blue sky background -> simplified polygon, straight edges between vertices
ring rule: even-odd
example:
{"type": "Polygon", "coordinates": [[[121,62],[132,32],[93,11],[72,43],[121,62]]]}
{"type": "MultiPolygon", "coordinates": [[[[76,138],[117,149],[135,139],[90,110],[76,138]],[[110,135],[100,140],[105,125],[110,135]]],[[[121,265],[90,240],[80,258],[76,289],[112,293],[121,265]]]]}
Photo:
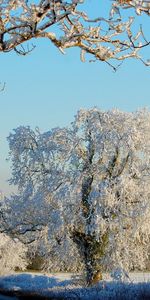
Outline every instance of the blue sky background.
{"type": "MultiPolygon", "coordinates": [[[[13,53],[0,54],[0,78],[1,82],[6,82],[6,88],[0,95],[0,189],[7,194],[14,190],[8,185],[7,180],[11,175],[9,164],[6,160],[8,153],[8,146],[6,138],[13,129],[21,125],[29,125],[33,128],[37,126],[43,131],[46,131],[53,127],[68,125],[72,120],[77,111],[81,108],[89,108],[95,106],[107,110],[115,107],[127,111],[132,111],[144,106],[150,108],[150,97],[149,93],[150,87],[150,68],[146,67],[140,62],[132,59],[123,63],[119,70],[115,73],[105,64],[100,62],[92,63],[84,63],[80,62],[79,53],[79,49],[68,49],[66,55],[62,55],[49,41],[43,39],[35,42],[37,46],[35,50],[27,56],[23,57],[19,56],[13,53]]],[[[99,7],[97,0],[89,0],[86,5],[92,16],[96,15],[99,7]],[[91,1],[93,4],[91,8],[91,1]]],[[[145,24],[146,31],[148,32],[149,20],[146,16],[138,19],[145,24]]],[[[150,54],[149,48],[147,48],[147,55],[150,54]]]]}

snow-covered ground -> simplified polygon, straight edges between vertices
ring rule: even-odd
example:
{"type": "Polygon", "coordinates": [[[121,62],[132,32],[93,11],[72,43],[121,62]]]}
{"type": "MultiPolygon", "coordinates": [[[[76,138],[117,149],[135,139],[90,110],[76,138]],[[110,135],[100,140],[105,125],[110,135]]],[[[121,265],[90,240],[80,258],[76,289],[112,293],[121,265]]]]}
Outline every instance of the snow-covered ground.
{"type": "Polygon", "coordinates": [[[74,274],[70,273],[53,273],[49,274],[35,273],[18,273],[0,277],[0,300],[7,300],[14,299],[12,300],[22,299],[21,295],[35,295],[33,299],[37,299],[36,295],[41,295],[47,299],[72,299],[99,300],[103,299],[107,300],[118,300],[123,299],[127,300],[134,299],[150,299],[150,273],[137,273],[129,273],[130,281],[127,283],[120,283],[112,281],[112,278],[106,274],[103,275],[104,280],[97,285],[89,288],[83,287],[79,279],[80,277],[74,274]],[[9,296],[14,296],[14,298],[10,298],[9,296]]]}

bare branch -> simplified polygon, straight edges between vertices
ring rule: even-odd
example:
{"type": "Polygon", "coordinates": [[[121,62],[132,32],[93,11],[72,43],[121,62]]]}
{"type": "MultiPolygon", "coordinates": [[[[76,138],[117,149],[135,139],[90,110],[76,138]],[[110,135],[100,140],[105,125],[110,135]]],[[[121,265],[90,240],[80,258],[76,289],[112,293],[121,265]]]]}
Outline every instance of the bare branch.
{"type": "Polygon", "coordinates": [[[18,54],[24,56],[28,54],[34,50],[36,46],[32,44],[32,45],[31,49],[28,45],[26,50],[25,48],[21,43],[20,47],[22,48],[18,49],[17,47],[14,47],[14,51],[18,54]]]}

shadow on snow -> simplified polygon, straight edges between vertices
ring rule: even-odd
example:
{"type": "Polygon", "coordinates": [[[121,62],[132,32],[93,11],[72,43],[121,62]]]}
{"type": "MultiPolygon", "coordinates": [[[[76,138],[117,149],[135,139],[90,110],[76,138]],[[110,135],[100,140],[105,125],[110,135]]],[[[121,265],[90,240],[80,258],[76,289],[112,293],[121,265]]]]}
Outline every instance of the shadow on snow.
{"type": "Polygon", "coordinates": [[[30,274],[15,274],[17,275],[12,275],[0,277],[0,300],[19,300],[17,299],[24,300],[30,299],[43,300],[64,300],[62,299],[73,300],[75,299],[82,300],[131,300],[135,299],[136,300],[150,300],[150,283],[148,282],[131,283],[119,282],[114,282],[102,281],[95,286],[89,287],[85,287],[81,286],[79,280],[75,281],[74,279],[61,279],[56,276],[50,276],[30,274]]]}

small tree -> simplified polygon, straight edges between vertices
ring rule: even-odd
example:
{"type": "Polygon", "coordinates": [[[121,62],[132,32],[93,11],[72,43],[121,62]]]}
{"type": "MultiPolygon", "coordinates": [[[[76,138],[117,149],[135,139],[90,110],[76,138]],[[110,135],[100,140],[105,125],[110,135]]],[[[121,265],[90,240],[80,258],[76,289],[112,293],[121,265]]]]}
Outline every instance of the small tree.
{"type": "Polygon", "coordinates": [[[0,233],[0,275],[4,275],[5,274],[13,271],[17,269],[21,270],[25,270],[27,266],[28,262],[27,261],[27,247],[18,240],[17,239],[13,239],[6,234],[2,233],[0,233]]]}
{"type": "MultiPolygon", "coordinates": [[[[122,61],[127,58],[131,57],[143,60],[138,53],[138,51],[149,44],[144,34],[142,27],[141,26],[136,34],[133,26],[135,13],[131,9],[133,7],[137,15],[145,13],[149,16],[150,4],[149,0],[142,1],[138,0],[114,0],[111,2],[105,0],[103,4],[108,6],[108,13],[106,17],[97,12],[95,18],[91,19],[86,12],[86,1],[82,0],[73,0],[69,1],[59,0],[45,0],[35,1],[15,0],[6,1],[0,1],[1,10],[0,15],[0,51],[3,52],[14,50],[18,53],[24,55],[30,52],[34,47],[28,48],[25,50],[23,43],[34,38],[48,38],[63,54],[66,48],[77,47],[81,48],[81,60],[85,62],[85,54],[89,53],[92,55],[94,60],[99,60],[107,63],[111,66],[111,61],[116,60],[122,61]],[[124,19],[123,9],[130,9],[132,13],[129,12],[129,19],[124,19]],[[60,29],[55,30],[56,26],[60,29]],[[21,45],[20,49],[17,45],[21,45]]],[[[149,65],[148,60],[144,64],[149,65]]],[[[93,6],[92,1],[90,6],[93,6]]]]}
{"type": "Polygon", "coordinates": [[[58,208],[56,204],[50,205],[50,196],[46,197],[46,192],[38,191],[34,195],[29,188],[17,195],[13,195],[9,198],[5,197],[0,202],[0,232],[7,234],[27,247],[28,268],[43,269],[47,271],[73,271],[75,272],[83,270],[83,264],[81,261],[77,248],[72,239],[67,236],[60,234],[60,225],[55,224],[55,218],[59,217],[59,212],[55,212],[55,205],[58,208]],[[70,257],[70,261],[68,261],[68,254],[70,257]]]}
{"type": "Polygon", "coordinates": [[[65,236],[66,246],[70,238],[76,243],[85,266],[87,283],[92,283],[96,274],[104,269],[109,271],[118,266],[128,269],[144,267],[148,252],[149,233],[149,219],[150,211],[149,207],[150,183],[149,169],[150,139],[150,113],[144,110],[133,113],[127,113],[116,110],[103,112],[95,108],[90,110],[80,110],[70,128],[57,128],[43,134],[36,130],[35,132],[28,127],[18,127],[8,138],[12,163],[12,177],[11,182],[18,185],[21,193],[26,193],[27,189],[32,187],[33,195],[42,189],[49,202],[51,208],[50,217],[49,235],[53,236],[56,232],[61,242],[65,236]]]}

